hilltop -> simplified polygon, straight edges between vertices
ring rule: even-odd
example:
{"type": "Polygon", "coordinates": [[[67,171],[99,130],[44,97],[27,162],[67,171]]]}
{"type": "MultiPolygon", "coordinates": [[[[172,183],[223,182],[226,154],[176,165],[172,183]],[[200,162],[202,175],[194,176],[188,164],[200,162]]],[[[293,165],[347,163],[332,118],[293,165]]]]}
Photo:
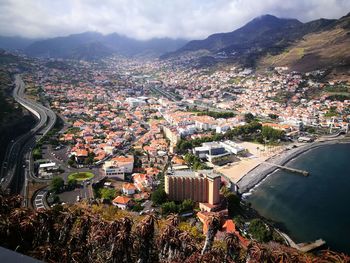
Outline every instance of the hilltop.
{"type": "Polygon", "coordinates": [[[189,58],[192,59],[193,64],[206,66],[208,61],[212,64],[221,62],[239,64],[246,67],[250,67],[267,68],[273,66],[289,66],[292,70],[309,71],[326,67],[329,68],[346,67],[349,63],[348,54],[350,54],[350,48],[349,15],[343,17],[338,20],[330,19],[320,19],[305,23],[303,23],[295,19],[280,18],[270,15],[263,15],[252,20],[242,27],[229,33],[219,33],[211,35],[203,40],[197,40],[191,41],[181,48],[174,52],[165,54],[160,58],[167,59],[189,58]]]}

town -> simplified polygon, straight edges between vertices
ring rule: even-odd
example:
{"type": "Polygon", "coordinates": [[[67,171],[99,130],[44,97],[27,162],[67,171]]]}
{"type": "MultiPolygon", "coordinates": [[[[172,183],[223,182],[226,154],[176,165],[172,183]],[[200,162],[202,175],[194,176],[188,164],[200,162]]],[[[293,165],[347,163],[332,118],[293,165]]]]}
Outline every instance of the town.
{"type": "MultiPolygon", "coordinates": [[[[44,60],[33,60],[34,70],[21,75],[26,87],[26,96],[52,109],[58,115],[54,128],[39,140],[33,150],[34,173],[37,180],[33,179],[27,191],[35,209],[48,209],[59,204],[98,203],[133,213],[137,216],[156,213],[164,217],[172,213],[203,223],[203,234],[207,229],[207,219],[212,213],[219,214],[224,219],[222,231],[233,232],[237,235],[243,247],[247,247],[251,237],[267,241],[258,234],[261,229],[266,230],[260,219],[247,220],[247,215],[253,212],[242,200],[250,188],[260,180],[257,175],[265,165],[269,169],[276,169],[274,161],[284,155],[317,141],[330,140],[348,133],[350,117],[350,99],[340,92],[350,89],[346,81],[323,81],[323,71],[317,71],[308,73],[288,72],[287,68],[277,67],[266,72],[256,72],[250,69],[227,66],[215,70],[188,68],[185,63],[177,64],[171,61],[151,60],[133,60],[121,57],[110,57],[99,63],[82,61],[44,60]]],[[[271,234],[268,239],[283,240],[283,235],[271,234]]]]}

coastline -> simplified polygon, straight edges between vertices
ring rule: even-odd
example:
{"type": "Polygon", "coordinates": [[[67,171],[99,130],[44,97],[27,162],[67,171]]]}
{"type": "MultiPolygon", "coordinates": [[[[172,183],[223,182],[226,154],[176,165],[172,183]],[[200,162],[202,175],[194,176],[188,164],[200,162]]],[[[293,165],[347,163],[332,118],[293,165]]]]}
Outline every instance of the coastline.
{"type": "MultiPolygon", "coordinates": [[[[313,149],[320,147],[334,144],[345,143],[350,143],[350,138],[341,137],[343,138],[339,138],[325,139],[321,141],[317,141],[309,144],[305,144],[296,148],[290,150],[286,150],[280,154],[274,155],[265,161],[280,165],[285,165],[297,157],[313,149]]],[[[240,194],[244,194],[259,186],[267,177],[280,168],[271,166],[271,165],[265,163],[261,163],[255,167],[243,176],[236,184],[239,190],[238,190],[240,194]]]]}

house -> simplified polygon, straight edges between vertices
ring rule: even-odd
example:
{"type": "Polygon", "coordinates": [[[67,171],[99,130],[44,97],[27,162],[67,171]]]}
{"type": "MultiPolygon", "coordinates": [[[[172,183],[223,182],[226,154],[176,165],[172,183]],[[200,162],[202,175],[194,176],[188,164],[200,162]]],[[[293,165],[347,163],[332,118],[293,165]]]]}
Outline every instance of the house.
{"type": "Polygon", "coordinates": [[[122,188],[123,194],[127,195],[131,195],[135,194],[136,188],[134,184],[132,183],[124,183],[122,188]]]}
{"type": "Polygon", "coordinates": [[[134,183],[136,187],[139,191],[143,191],[145,189],[143,188],[151,187],[153,183],[153,177],[150,175],[141,173],[137,173],[132,175],[134,183]]]}
{"type": "Polygon", "coordinates": [[[118,196],[112,201],[113,205],[114,205],[123,210],[124,210],[130,207],[131,205],[131,201],[132,199],[128,197],[122,196],[118,196]]]}
{"type": "Polygon", "coordinates": [[[76,157],[76,162],[78,163],[82,163],[85,159],[86,158],[88,157],[88,151],[85,149],[78,149],[77,151],[76,149],[75,159],[76,157]]]}
{"type": "Polygon", "coordinates": [[[118,156],[111,159],[111,161],[113,161],[115,165],[119,167],[123,167],[125,173],[132,173],[134,165],[134,158],[132,155],[128,155],[126,156],[118,156]]]}
{"type": "Polygon", "coordinates": [[[140,193],[134,194],[134,196],[133,196],[135,200],[148,200],[150,198],[151,194],[148,192],[142,192],[140,193]]]}

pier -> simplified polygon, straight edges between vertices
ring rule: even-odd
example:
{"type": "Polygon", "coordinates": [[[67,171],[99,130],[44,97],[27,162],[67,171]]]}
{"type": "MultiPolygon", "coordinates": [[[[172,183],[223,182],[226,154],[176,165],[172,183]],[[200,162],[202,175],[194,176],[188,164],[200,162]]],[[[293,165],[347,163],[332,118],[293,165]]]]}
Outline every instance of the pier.
{"type": "Polygon", "coordinates": [[[300,174],[304,176],[308,176],[309,174],[310,173],[304,170],[297,169],[289,167],[276,164],[268,162],[263,162],[272,166],[274,166],[287,171],[300,174]]]}
{"type": "Polygon", "coordinates": [[[322,247],[327,243],[322,239],[318,239],[313,242],[301,243],[296,243],[286,234],[276,229],[277,232],[283,237],[285,241],[289,246],[305,253],[322,247]]]}

